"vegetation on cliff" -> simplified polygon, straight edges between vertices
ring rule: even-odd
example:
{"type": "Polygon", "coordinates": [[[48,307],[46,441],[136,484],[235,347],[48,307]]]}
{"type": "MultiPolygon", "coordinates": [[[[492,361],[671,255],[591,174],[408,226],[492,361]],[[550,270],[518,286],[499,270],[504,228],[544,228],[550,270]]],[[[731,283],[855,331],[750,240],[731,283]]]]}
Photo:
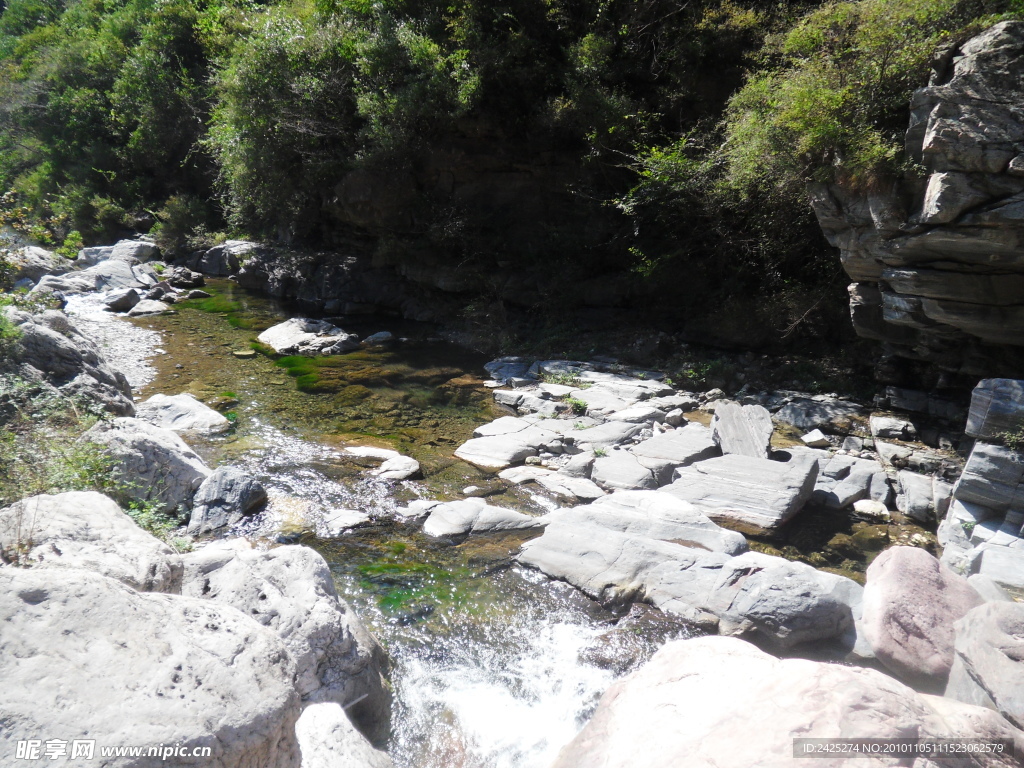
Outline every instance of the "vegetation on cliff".
{"type": "Polygon", "coordinates": [[[741,296],[799,294],[805,310],[811,290],[841,291],[836,265],[803,200],[803,183],[814,178],[863,185],[908,170],[900,148],[911,90],[927,83],[931,57],[1001,17],[1022,12],[1022,0],[778,0],[601,0],[382,0],[9,0],[0,18],[0,180],[4,222],[50,245],[106,242],[128,231],[154,231],[169,249],[186,250],[226,232],[319,247],[340,247],[359,237],[386,260],[419,259],[485,272],[499,262],[550,274],[550,285],[568,290],[598,276],[628,273],[641,303],[705,310],[741,296]]]}

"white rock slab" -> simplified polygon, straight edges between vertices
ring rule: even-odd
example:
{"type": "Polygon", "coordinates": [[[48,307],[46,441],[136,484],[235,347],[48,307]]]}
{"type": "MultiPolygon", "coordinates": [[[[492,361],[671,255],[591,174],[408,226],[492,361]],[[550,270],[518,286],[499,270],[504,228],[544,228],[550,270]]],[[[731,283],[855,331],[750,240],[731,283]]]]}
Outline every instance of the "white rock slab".
{"type": "Polygon", "coordinates": [[[193,432],[201,434],[219,434],[230,430],[230,423],[224,416],[187,393],[182,393],[177,395],[156,394],[136,406],[136,416],[156,426],[178,432],[193,432]]]}

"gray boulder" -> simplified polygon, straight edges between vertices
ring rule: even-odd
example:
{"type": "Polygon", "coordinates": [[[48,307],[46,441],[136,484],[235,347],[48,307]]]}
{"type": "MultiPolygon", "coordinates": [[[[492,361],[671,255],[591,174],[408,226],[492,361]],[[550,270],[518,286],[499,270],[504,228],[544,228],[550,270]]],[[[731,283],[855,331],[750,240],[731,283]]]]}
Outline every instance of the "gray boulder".
{"type": "Polygon", "coordinates": [[[912,440],[917,439],[917,430],[911,422],[893,417],[878,415],[871,415],[869,423],[872,438],[879,439],[912,440]]]}
{"type": "Polygon", "coordinates": [[[171,267],[164,272],[161,276],[172,288],[185,289],[199,288],[205,284],[205,279],[201,273],[195,272],[183,267],[171,267]]]}
{"type": "Polygon", "coordinates": [[[63,275],[72,269],[72,262],[45,249],[34,246],[26,246],[6,254],[5,259],[13,266],[14,270],[12,277],[14,281],[28,280],[34,283],[41,279],[44,275],[63,275]]]}
{"type": "Polygon", "coordinates": [[[1018,431],[1024,426],[1024,381],[1011,379],[986,379],[979,382],[973,391],[971,403],[965,431],[970,436],[981,440],[990,441],[999,437],[1002,433],[1018,431]]]}
{"type": "Polygon", "coordinates": [[[248,514],[267,500],[267,494],[261,483],[248,473],[236,467],[224,466],[218,468],[203,481],[194,495],[192,502],[193,506],[187,529],[190,535],[199,535],[227,528],[241,521],[248,514]]]}
{"type": "Polygon", "coordinates": [[[760,535],[771,534],[797,514],[809,499],[814,489],[818,463],[810,461],[795,461],[784,463],[737,455],[727,455],[677,469],[676,480],[664,490],[676,497],[693,504],[714,521],[745,533],[760,535]]]}
{"type": "Polygon", "coordinates": [[[131,262],[146,262],[159,259],[161,250],[154,244],[144,240],[120,240],[113,246],[108,257],[109,260],[117,260],[131,262]]]}
{"type": "Polygon", "coordinates": [[[128,311],[128,315],[132,317],[161,314],[170,310],[170,305],[160,300],[146,299],[142,299],[128,311]]]}
{"type": "Polygon", "coordinates": [[[877,659],[889,669],[912,684],[943,686],[953,661],[954,623],[984,600],[967,582],[924,550],[915,547],[897,546],[882,552],[868,567],[863,607],[863,631],[877,659]]]}
{"type": "Polygon", "coordinates": [[[198,251],[185,260],[185,266],[211,276],[227,276],[237,273],[246,257],[261,248],[260,244],[251,241],[229,240],[206,251],[198,251]]]}
{"type": "MultiPolygon", "coordinates": [[[[299,768],[299,756],[294,730],[301,706],[293,685],[295,666],[281,638],[233,608],[210,601],[172,595],[140,593],[100,574],[77,570],[0,568],[0,621],[4,628],[4,653],[0,655],[0,676],[4,681],[0,718],[5,724],[5,743],[10,750],[18,740],[58,737],[65,740],[90,739],[103,746],[178,745],[185,748],[210,747],[213,754],[203,762],[217,768],[299,768]]],[[[159,764],[159,758],[141,761],[128,757],[104,761],[113,768],[159,764]]]]}
{"type": "Polygon", "coordinates": [[[607,449],[614,445],[623,443],[642,431],[643,425],[626,422],[618,422],[610,421],[583,429],[573,429],[564,433],[566,440],[574,443],[584,450],[607,449]]]}
{"type": "Polygon", "coordinates": [[[137,262],[109,259],[80,271],[70,272],[60,276],[47,275],[40,279],[31,293],[57,291],[64,294],[74,294],[130,288],[144,288],[157,281],[149,279],[147,272],[138,271],[134,268],[137,262]]]}
{"type": "Polygon", "coordinates": [[[300,317],[289,319],[262,332],[257,338],[260,342],[273,348],[277,353],[287,355],[305,355],[309,356],[342,354],[359,348],[358,335],[348,333],[326,321],[300,317]]]}
{"type": "Polygon", "coordinates": [[[896,497],[896,506],[899,511],[911,518],[920,522],[930,522],[936,519],[943,519],[948,508],[953,487],[949,484],[937,478],[922,475],[901,469],[898,474],[898,491],[896,497]]]}
{"type": "MultiPolygon", "coordinates": [[[[615,684],[604,694],[591,720],[561,752],[551,768],[677,768],[683,766],[726,768],[784,768],[802,763],[794,754],[795,739],[851,737],[891,740],[911,738],[973,738],[1021,743],[1021,732],[992,712],[938,697],[923,695],[874,670],[796,659],[778,659],[740,640],[716,636],[670,641],[645,666],[615,684]]],[[[944,765],[1010,768],[1017,757],[990,753],[981,756],[940,761],[944,765]]],[[[863,759],[837,755],[817,762],[834,767],[856,768],[870,763],[863,759]]],[[[927,768],[933,760],[875,759],[871,763],[927,768]]]]}
{"type": "Polygon", "coordinates": [[[225,417],[186,392],[176,395],[156,394],[136,406],[136,417],[159,427],[177,432],[193,432],[199,434],[218,434],[229,431],[231,424],[225,417]]]}
{"type": "Polygon", "coordinates": [[[868,499],[885,504],[890,500],[891,492],[886,473],[878,462],[838,454],[827,458],[818,459],[819,472],[812,497],[815,502],[831,509],[844,509],[859,501],[868,499]]]}
{"type": "Polygon", "coordinates": [[[486,469],[502,469],[521,462],[527,458],[538,454],[538,449],[519,440],[513,435],[498,435],[494,436],[470,439],[453,452],[455,456],[467,462],[486,469]]]}
{"type": "Polygon", "coordinates": [[[231,606],[280,637],[294,662],[294,686],[305,702],[334,702],[348,707],[349,715],[366,736],[377,743],[385,740],[390,728],[390,694],[382,674],[388,661],[383,650],[346,603],[338,597],[328,565],[320,555],[307,547],[285,546],[266,551],[248,549],[233,542],[222,546],[212,545],[184,556],[183,595],[231,606]]]}
{"type": "Polygon", "coordinates": [[[820,429],[826,432],[849,432],[859,420],[866,416],[866,410],[854,402],[829,398],[813,399],[805,399],[797,398],[776,412],[774,417],[777,421],[788,424],[802,431],[820,429]]]}
{"type": "Polygon", "coordinates": [[[504,357],[491,361],[483,366],[492,379],[504,383],[511,379],[519,379],[526,378],[532,362],[528,361],[523,358],[514,357],[504,357]]]}
{"type": "Polygon", "coordinates": [[[98,422],[82,436],[82,440],[99,445],[113,460],[111,476],[121,495],[135,501],[154,504],[163,512],[180,515],[182,511],[190,508],[193,495],[212,472],[195,453],[173,432],[134,418],[117,418],[110,421],[98,422]]]}
{"type": "Polygon", "coordinates": [[[544,523],[542,518],[533,517],[511,510],[488,505],[479,499],[474,498],[463,500],[438,503],[431,508],[429,516],[423,526],[423,533],[436,538],[457,538],[476,533],[517,530],[525,530],[543,527],[544,523]]]}
{"type": "Polygon", "coordinates": [[[109,498],[97,492],[68,492],[55,495],[39,495],[27,498],[0,510],[0,549],[10,561],[35,568],[68,568],[89,570],[117,580],[139,591],[176,593],[180,590],[182,568],[181,557],[167,545],[142,529],[109,498]]]}
{"type": "Polygon", "coordinates": [[[955,654],[945,696],[964,702],[996,710],[1018,727],[1024,727],[1024,628],[1024,605],[1011,602],[992,602],[973,609],[956,623],[955,654]]]}
{"type": "Polygon", "coordinates": [[[116,312],[126,312],[130,310],[140,302],[141,298],[138,292],[135,288],[121,288],[107,292],[103,298],[104,303],[109,310],[116,312]]]}
{"type": "Polygon", "coordinates": [[[724,454],[736,454],[764,459],[768,458],[770,451],[770,441],[774,428],[771,416],[767,409],[759,405],[742,405],[729,401],[718,401],[710,426],[712,439],[724,454]]]}
{"type": "Polygon", "coordinates": [[[301,768],[394,768],[394,764],[386,752],[375,749],[370,743],[352,724],[342,707],[338,704],[324,702],[307,705],[296,724],[296,734],[302,757],[301,768]]]}
{"type": "Polygon", "coordinates": [[[113,414],[128,416],[135,413],[130,387],[124,375],[110,367],[95,345],[75,327],[63,312],[51,310],[33,314],[7,307],[0,309],[18,330],[19,336],[9,358],[18,366],[18,373],[24,378],[47,386],[66,398],[81,397],[113,414]]]}
{"type": "Polygon", "coordinates": [[[690,423],[680,428],[654,436],[637,444],[631,449],[633,454],[644,459],[654,459],[670,463],[675,468],[703,461],[718,455],[720,451],[712,438],[711,430],[697,423],[690,423]]]}

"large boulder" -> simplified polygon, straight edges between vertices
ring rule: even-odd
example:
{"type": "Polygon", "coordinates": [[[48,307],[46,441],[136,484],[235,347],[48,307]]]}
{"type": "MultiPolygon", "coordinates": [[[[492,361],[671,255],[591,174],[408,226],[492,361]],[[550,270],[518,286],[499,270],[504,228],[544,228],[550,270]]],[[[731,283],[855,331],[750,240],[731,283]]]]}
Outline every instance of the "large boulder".
{"type": "Polygon", "coordinates": [[[73,265],[70,261],[47,250],[36,246],[25,246],[7,254],[3,259],[7,261],[15,268],[12,277],[15,282],[22,280],[28,280],[34,283],[41,279],[45,275],[61,275],[71,270],[73,265]]]}
{"type": "Polygon", "coordinates": [[[990,603],[974,608],[956,623],[955,653],[945,695],[963,702],[995,709],[1018,727],[1024,727],[1024,604],[1000,601],[990,603]]]}
{"type": "MultiPolygon", "coordinates": [[[[994,713],[937,697],[923,695],[874,670],[855,668],[798,659],[777,659],[740,640],[715,636],[668,642],[642,669],[613,685],[602,698],[592,718],[575,739],[563,748],[552,768],[677,768],[681,766],[696,768],[782,768],[800,764],[794,753],[795,738],[950,739],[1010,740],[1019,751],[1023,734],[994,713]]],[[[942,764],[1009,768],[1018,764],[1015,755],[991,753],[963,760],[941,760],[942,764]]],[[[925,767],[937,764],[924,758],[874,758],[870,764],[925,767]]],[[[865,759],[837,755],[814,763],[853,768],[866,764],[865,759]]]]}
{"type": "Polygon", "coordinates": [[[296,724],[296,734],[302,757],[301,768],[394,768],[394,763],[386,752],[377,750],[353,725],[340,705],[324,702],[307,705],[296,724]]]}
{"type": "Polygon", "coordinates": [[[190,269],[212,276],[227,276],[237,273],[241,267],[241,263],[248,255],[262,248],[259,244],[251,241],[229,240],[206,251],[197,251],[184,261],[184,265],[190,269]]]}
{"type": "Polygon", "coordinates": [[[348,333],[326,321],[307,318],[297,317],[285,321],[270,328],[258,335],[257,340],[271,347],[279,354],[316,356],[340,354],[358,349],[360,345],[358,335],[348,333]]]}
{"type": "Polygon", "coordinates": [[[156,281],[151,269],[132,260],[108,259],[80,271],[70,272],[60,276],[49,275],[43,276],[32,290],[33,293],[56,291],[65,294],[74,294],[132,288],[138,289],[152,286],[156,281]]]}
{"type": "Polygon", "coordinates": [[[758,458],[767,459],[770,453],[770,441],[774,428],[770,411],[759,405],[743,405],[729,401],[721,401],[717,403],[710,427],[712,438],[724,454],[736,454],[758,458]]]}
{"type": "MultiPolygon", "coordinates": [[[[643,600],[698,625],[707,626],[709,615],[717,618],[720,633],[755,637],[779,647],[788,648],[807,642],[842,639],[853,630],[855,613],[859,608],[861,587],[848,579],[816,570],[807,565],[753,552],[734,556],[655,539],[648,535],[685,527],[669,521],[642,518],[608,523],[600,516],[567,512],[549,514],[545,534],[524,544],[517,559],[525,565],[539,569],[552,578],[564,580],[603,603],[620,604],[643,600]]],[[[706,538],[712,531],[698,532],[706,538]]]]}
{"type": "Polygon", "coordinates": [[[35,568],[71,568],[89,570],[117,580],[139,591],[176,593],[180,589],[182,565],[180,556],[167,545],[142,529],[109,498],[97,492],[68,492],[55,495],[40,495],[27,498],[0,510],[0,551],[8,560],[35,568]]]}
{"type": "Polygon", "coordinates": [[[693,504],[714,521],[745,533],[756,535],[770,535],[797,514],[809,499],[814,490],[818,467],[815,461],[793,461],[785,463],[732,454],[704,461],[676,470],[676,480],[663,490],[693,504]]]}
{"type": "Polygon", "coordinates": [[[94,343],[81,333],[63,312],[51,310],[33,314],[8,307],[0,309],[18,330],[19,336],[10,357],[22,377],[53,389],[55,393],[66,398],[81,398],[115,415],[129,416],[135,413],[130,387],[124,375],[110,367],[94,343]]]}
{"type": "Polygon", "coordinates": [[[898,545],[883,552],[869,565],[864,595],[862,628],[876,658],[889,669],[912,684],[935,687],[944,685],[953,661],[954,624],[976,606],[982,604],[983,598],[960,576],[922,549],[898,545]]]}
{"type": "Polygon", "coordinates": [[[232,606],[280,636],[294,661],[294,684],[305,702],[335,702],[347,707],[351,718],[369,738],[379,743],[386,738],[390,727],[390,695],[381,670],[387,665],[385,653],[345,602],[338,597],[328,565],[320,555],[307,547],[286,546],[266,551],[247,549],[239,545],[213,546],[185,555],[182,594],[232,606]]]}
{"type": "MultiPolygon", "coordinates": [[[[210,601],[171,595],[139,593],[115,580],[85,570],[0,568],[0,623],[3,627],[4,653],[0,654],[0,677],[4,682],[4,694],[0,701],[0,721],[4,722],[3,762],[14,765],[13,750],[19,740],[49,738],[94,740],[98,746],[177,745],[186,749],[209,748],[212,754],[201,763],[218,768],[299,768],[299,754],[294,732],[301,705],[293,686],[295,667],[282,639],[233,608],[210,601]]],[[[162,765],[159,758],[143,759],[124,757],[101,761],[112,768],[162,765]]]]}
{"type": "Polygon", "coordinates": [[[99,445],[113,461],[111,477],[118,489],[119,495],[138,502],[152,504],[165,513],[180,515],[191,507],[193,496],[211,472],[199,456],[186,445],[176,433],[153,425],[139,419],[124,417],[97,423],[82,436],[82,440],[99,445]]]}
{"type": "Polygon", "coordinates": [[[245,515],[250,513],[267,500],[267,494],[262,484],[249,473],[236,467],[220,466],[206,478],[199,487],[192,500],[193,507],[187,530],[189,534],[199,535],[227,528],[241,521],[245,515]]]}
{"type": "Polygon", "coordinates": [[[200,434],[219,434],[230,430],[230,422],[224,416],[187,393],[182,393],[177,395],[156,394],[136,406],[136,417],[156,426],[178,432],[194,432],[200,434]]]}

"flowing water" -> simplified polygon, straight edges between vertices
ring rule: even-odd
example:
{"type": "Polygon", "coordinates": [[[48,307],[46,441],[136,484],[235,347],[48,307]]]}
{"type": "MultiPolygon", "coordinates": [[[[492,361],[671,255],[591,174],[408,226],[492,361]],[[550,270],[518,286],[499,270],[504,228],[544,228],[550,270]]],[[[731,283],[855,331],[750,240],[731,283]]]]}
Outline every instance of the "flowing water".
{"type": "MultiPolygon", "coordinates": [[[[265,484],[270,498],[266,510],[234,531],[269,546],[278,541],[295,541],[317,548],[330,563],[339,591],[388,649],[394,664],[395,709],[390,753],[402,768],[546,768],[578,731],[617,673],[587,652],[605,641],[615,617],[571,588],[516,565],[512,559],[523,535],[475,537],[457,546],[430,539],[392,513],[395,507],[415,498],[454,498],[467,484],[487,485],[491,476],[452,458],[452,451],[479,424],[496,417],[492,398],[479,376],[485,359],[433,337],[433,329],[383,317],[342,324],[361,335],[390,329],[402,342],[320,361],[285,360],[284,367],[263,354],[249,356],[256,333],[288,316],[286,309],[265,298],[248,295],[228,281],[213,281],[214,299],[175,305],[176,314],[126,321],[102,311],[94,297],[75,297],[68,308],[84,331],[96,339],[113,365],[127,373],[139,400],[154,394],[188,392],[228,413],[236,425],[228,436],[189,442],[212,465],[228,462],[248,468],[265,484]],[[392,447],[421,461],[424,480],[397,482],[374,479],[367,464],[346,457],[343,446],[356,443],[392,447]],[[342,508],[370,514],[370,525],[327,539],[325,515],[342,508]]],[[[517,490],[488,498],[489,503],[539,511],[543,502],[517,490]]]]}

